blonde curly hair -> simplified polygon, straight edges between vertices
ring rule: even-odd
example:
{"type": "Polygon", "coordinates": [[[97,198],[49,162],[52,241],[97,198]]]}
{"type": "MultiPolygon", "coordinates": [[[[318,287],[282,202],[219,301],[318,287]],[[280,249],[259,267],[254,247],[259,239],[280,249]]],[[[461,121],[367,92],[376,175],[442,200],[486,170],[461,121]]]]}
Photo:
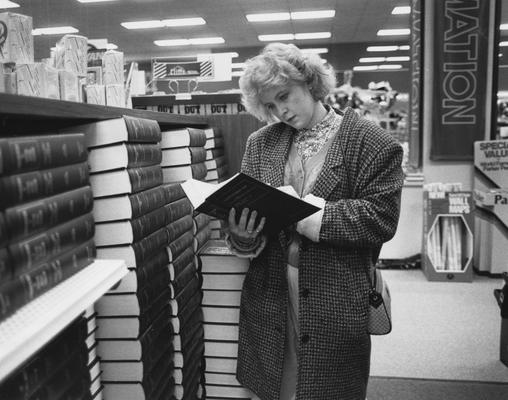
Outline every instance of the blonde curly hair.
{"type": "Polygon", "coordinates": [[[260,95],[263,91],[278,87],[282,87],[292,84],[308,85],[315,101],[324,101],[326,97],[336,85],[335,73],[332,67],[324,65],[320,56],[316,54],[304,54],[299,48],[292,44],[272,43],[265,47],[260,54],[246,61],[246,66],[244,72],[239,81],[239,85],[242,93],[242,102],[248,111],[261,121],[273,121],[273,116],[260,101],[260,95]]]}

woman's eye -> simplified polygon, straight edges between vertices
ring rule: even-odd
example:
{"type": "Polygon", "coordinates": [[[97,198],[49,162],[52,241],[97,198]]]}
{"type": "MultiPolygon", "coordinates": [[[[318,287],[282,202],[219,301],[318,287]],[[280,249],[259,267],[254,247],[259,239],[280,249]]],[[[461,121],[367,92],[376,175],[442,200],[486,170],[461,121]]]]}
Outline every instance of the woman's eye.
{"type": "Polygon", "coordinates": [[[270,111],[273,110],[274,107],[273,104],[267,104],[266,107],[266,109],[270,111]]]}
{"type": "Polygon", "coordinates": [[[286,93],[282,94],[281,93],[280,99],[282,100],[286,100],[288,96],[288,94],[286,93]]]}

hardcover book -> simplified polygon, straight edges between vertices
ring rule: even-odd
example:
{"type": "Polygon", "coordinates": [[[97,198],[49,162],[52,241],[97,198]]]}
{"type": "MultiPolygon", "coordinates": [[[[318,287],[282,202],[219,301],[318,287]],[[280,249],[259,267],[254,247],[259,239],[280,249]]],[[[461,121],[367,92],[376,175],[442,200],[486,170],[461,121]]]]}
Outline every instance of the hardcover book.
{"type": "Polygon", "coordinates": [[[162,132],[161,146],[163,149],[170,148],[182,147],[186,146],[191,147],[203,147],[206,142],[206,135],[204,130],[195,128],[186,128],[184,129],[165,131],[162,132]]]}
{"type": "Polygon", "coordinates": [[[162,157],[161,166],[168,166],[185,165],[204,162],[206,159],[206,150],[202,147],[184,147],[180,148],[176,148],[166,149],[162,150],[162,157]]]}
{"type": "Polygon", "coordinates": [[[159,144],[150,144],[146,143],[142,144],[132,143],[119,143],[103,147],[95,148],[90,149],[88,159],[91,173],[102,171],[114,170],[115,169],[141,167],[160,164],[162,159],[162,152],[159,144]]]}
{"type": "Polygon", "coordinates": [[[191,179],[181,185],[196,210],[220,219],[227,220],[231,208],[235,208],[238,216],[245,207],[258,212],[258,219],[263,216],[267,219],[263,231],[269,234],[276,234],[286,227],[318,211],[319,208],[300,199],[290,195],[242,173],[239,173],[221,184],[215,185],[191,179]]]}
{"type": "Polygon", "coordinates": [[[162,167],[163,177],[164,183],[177,182],[182,182],[186,180],[193,179],[203,179],[206,177],[207,171],[205,163],[201,162],[202,163],[198,163],[187,165],[176,166],[168,167],[162,167]]]}
{"type": "Polygon", "coordinates": [[[139,192],[162,184],[162,171],[159,165],[143,167],[123,169],[92,174],[90,177],[90,182],[94,197],[101,197],[133,193],[139,192]]]}

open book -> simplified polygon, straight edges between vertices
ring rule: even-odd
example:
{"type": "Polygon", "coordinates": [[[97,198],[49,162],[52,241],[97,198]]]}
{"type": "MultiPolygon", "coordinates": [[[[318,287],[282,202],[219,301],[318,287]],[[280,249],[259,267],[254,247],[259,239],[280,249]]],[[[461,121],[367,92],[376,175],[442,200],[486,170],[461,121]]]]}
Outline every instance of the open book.
{"type": "Polygon", "coordinates": [[[284,228],[320,210],[313,205],[255,179],[243,173],[239,173],[226,181],[219,184],[212,184],[191,179],[182,184],[183,189],[197,212],[201,212],[220,219],[227,220],[230,209],[234,207],[238,216],[244,208],[257,211],[259,218],[266,217],[264,232],[268,234],[275,234],[284,228]]]}

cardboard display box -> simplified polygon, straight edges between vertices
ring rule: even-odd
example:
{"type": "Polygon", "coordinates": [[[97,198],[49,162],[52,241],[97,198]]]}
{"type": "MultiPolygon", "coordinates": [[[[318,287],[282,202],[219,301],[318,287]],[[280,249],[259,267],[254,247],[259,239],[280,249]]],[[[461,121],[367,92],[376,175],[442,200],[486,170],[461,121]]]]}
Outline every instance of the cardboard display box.
{"type": "Polygon", "coordinates": [[[472,193],[468,191],[453,192],[439,191],[424,191],[423,244],[422,266],[427,279],[431,281],[449,281],[472,282],[473,232],[473,205],[472,193]]]}

